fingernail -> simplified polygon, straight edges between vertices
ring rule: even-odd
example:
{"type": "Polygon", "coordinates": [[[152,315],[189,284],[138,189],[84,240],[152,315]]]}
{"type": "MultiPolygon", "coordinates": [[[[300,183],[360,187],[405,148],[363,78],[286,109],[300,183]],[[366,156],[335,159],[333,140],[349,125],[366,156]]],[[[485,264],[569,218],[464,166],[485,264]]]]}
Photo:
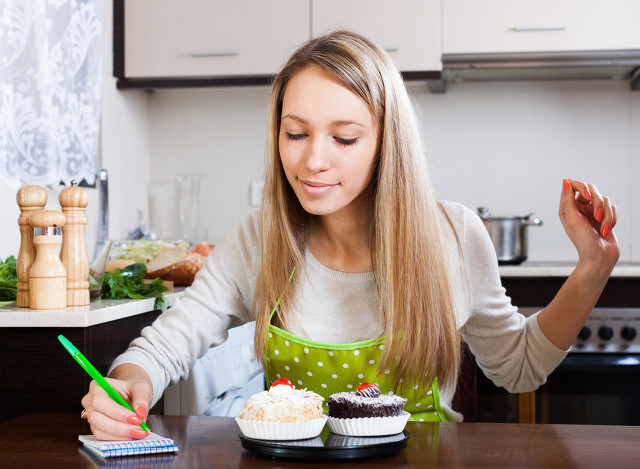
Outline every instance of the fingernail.
{"type": "Polygon", "coordinates": [[[136,412],[141,419],[145,419],[147,415],[147,412],[144,406],[142,406],[142,405],[138,407],[136,412]]]}
{"type": "Polygon", "coordinates": [[[596,213],[595,217],[597,221],[601,221],[603,213],[603,211],[602,209],[598,209],[596,212],[596,213]]]}
{"type": "Polygon", "coordinates": [[[140,425],[141,421],[142,421],[140,417],[134,414],[135,415],[129,415],[126,419],[127,422],[133,425],[140,425]]]}
{"type": "Polygon", "coordinates": [[[569,191],[570,185],[568,180],[567,179],[563,179],[563,192],[565,193],[569,191]]]}
{"type": "Polygon", "coordinates": [[[605,225],[602,229],[602,237],[606,238],[610,231],[610,227],[609,225],[605,225]]]}
{"type": "Polygon", "coordinates": [[[591,200],[592,198],[590,193],[588,189],[585,189],[584,192],[584,196],[585,196],[587,200],[591,200]]]}
{"type": "Polygon", "coordinates": [[[145,431],[140,428],[136,428],[129,431],[129,436],[136,438],[142,438],[148,435],[148,432],[145,431]]]}

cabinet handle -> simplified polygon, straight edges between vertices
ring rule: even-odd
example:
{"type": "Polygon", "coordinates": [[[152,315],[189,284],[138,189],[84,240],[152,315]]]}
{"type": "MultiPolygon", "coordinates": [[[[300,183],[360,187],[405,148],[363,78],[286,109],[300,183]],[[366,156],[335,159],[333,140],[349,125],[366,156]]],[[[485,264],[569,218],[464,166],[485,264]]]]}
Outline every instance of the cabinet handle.
{"type": "Polygon", "coordinates": [[[399,51],[399,47],[384,47],[383,49],[387,52],[397,52],[399,51]]]}
{"type": "Polygon", "coordinates": [[[560,31],[568,29],[563,25],[551,25],[549,26],[515,26],[509,29],[516,32],[546,31],[560,31]]]}
{"type": "Polygon", "coordinates": [[[213,57],[234,56],[238,56],[239,52],[231,50],[226,51],[211,51],[191,52],[189,55],[192,57],[213,57]]]}

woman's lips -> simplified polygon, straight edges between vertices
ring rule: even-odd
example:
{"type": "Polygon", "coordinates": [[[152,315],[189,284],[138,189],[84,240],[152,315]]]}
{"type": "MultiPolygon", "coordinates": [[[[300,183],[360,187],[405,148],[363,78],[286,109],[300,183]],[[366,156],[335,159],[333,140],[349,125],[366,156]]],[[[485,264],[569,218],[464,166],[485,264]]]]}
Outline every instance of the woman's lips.
{"type": "Polygon", "coordinates": [[[315,196],[323,195],[330,191],[339,184],[330,184],[310,181],[299,179],[303,188],[307,194],[315,196]]]}

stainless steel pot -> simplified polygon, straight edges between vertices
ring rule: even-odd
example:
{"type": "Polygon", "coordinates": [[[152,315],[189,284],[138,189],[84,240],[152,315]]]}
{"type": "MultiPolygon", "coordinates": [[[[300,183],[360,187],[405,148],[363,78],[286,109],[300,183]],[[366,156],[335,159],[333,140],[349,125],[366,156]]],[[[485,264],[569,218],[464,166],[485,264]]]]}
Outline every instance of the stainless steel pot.
{"type": "Polygon", "coordinates": [[[500,217],[491,215],[488,207],[483,206],[476,209],[479,215],[488,231],[496,252],[499,265],[515,265],[524,262],[528,256],[528,232],[527,228],[530,226],[542,226],[542,221],[536,218],[531,219],[533,212],[523,217],[500,217]]]}

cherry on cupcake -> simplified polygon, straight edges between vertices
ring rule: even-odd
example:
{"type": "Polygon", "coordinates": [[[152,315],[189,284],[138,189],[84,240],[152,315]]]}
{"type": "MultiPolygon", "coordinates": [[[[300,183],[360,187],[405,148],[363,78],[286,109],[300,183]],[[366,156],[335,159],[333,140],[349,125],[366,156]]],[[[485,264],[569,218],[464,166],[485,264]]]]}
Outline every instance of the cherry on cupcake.
{"type": "Polygon", "coordinates": [[[357,391],[361,391],[371,387],[375,387],[378,388],[378,385],[374,383],[360,383],[358,387],[357,386],[357,391]]]}
{"type": "Polygon", "coordinates": [[[275,381],[274,382],[271,387],[274,387],[280,385],[285,385],[291,387],[293,390],[293,386],[292,384],[288,379],[284,378],[280,378],[275,381]]]}

